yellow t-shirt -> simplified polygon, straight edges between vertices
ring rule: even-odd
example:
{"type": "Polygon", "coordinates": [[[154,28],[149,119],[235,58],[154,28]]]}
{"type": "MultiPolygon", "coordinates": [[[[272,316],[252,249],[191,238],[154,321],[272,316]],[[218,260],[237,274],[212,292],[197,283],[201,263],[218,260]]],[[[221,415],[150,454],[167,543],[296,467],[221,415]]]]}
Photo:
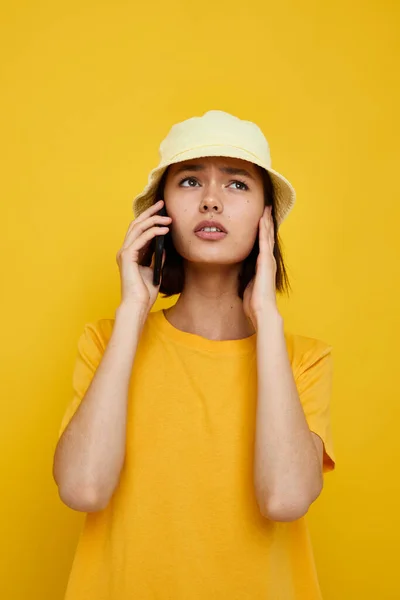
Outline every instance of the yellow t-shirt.
{"type": "MultiPolygon", "coordinates": [[[[175,329],[161,310],[149,314],[140,339],[130,381],[127,429],[126,458],[118,486],[105,510],[87,514],[72,566],[65,600],[316,600],[321,598],[305,517],[293,522],[281,523],[269,521],[259,513],[253,486],[253,455],[257,385],[256,360],[256,334],[245,339],[216,341],[175,329]]],[[[335,467],[330,420],[330,403],[332,376],[332,348],[322,341],[285,332],[287,347],[300,398],[310,429],[321,437],[325,446],[324,473],[335,467]]],[[[86,325],[78,343],[78,354],[73,375],[74,396],[63,418],[60,436],[74,414],[91,381],[112,332],[114,319],[102,319],[86,325]]]]}

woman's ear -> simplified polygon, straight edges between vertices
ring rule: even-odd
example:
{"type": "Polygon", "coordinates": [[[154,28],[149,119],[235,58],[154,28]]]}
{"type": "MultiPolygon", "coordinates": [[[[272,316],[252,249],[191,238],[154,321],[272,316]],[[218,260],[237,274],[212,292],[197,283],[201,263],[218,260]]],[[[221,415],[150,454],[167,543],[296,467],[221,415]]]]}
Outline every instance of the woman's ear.
{"type": "MultiPolygon", "coordinates": [[[[162,207],[158,213],[159,215],[164,216],[168,216],[165,203],[165,199],[162,207]]],[[[159,200],[163,200],[163,198],[159,198],[159,200]]]]}

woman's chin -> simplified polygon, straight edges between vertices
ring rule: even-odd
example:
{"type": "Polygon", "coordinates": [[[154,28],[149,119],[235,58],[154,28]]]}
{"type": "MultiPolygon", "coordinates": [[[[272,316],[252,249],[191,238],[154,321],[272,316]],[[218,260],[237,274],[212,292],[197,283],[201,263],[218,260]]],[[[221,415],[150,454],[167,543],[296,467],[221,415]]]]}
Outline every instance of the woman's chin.
{"type": "Polygon", "coordinates": [[[223,267],[238,265],[240,263],[244,261],[247,255],[239,255],[231,253],[221,252],[203,252],[201,253],[192,253],[185,255],[187,256],[182,255],[185,260],[190,263],[198,265],[206,265],[209,267],[213,266],[218,267],[218,266],[223,267]]]}
{"type": "Polygon", "coordinates": [[[188,262],[202,264],[227,266],[228,265],[234,265],[243,262],[251,252],[253,245],[244,248],[236,243],[225,243],[229,240],[211,241],[206,241],[199,239],[193,241],[187,242],[181,245],[175,242],[175,247],[178,253],[188,262]]]}

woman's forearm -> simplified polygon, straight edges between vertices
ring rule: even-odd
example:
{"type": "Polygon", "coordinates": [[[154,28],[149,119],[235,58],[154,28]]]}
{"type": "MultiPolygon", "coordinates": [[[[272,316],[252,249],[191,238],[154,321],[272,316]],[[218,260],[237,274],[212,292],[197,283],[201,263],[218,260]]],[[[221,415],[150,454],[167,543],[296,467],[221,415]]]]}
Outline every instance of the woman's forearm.
{"type": "Polygon", "coordinates": [[[322,489],[322,475],[317,451],[302,408],[287,351],[283,320],[277,309],[272,308],[259,316],[257,323],[257,371],[258,383],[254,473],[254,478],[257,501],[264,516],[279,521],[289,521],[303,516],[322,489]]]}
{"type": "Polygon", "coordinates": [[[106,506],[118,483],[125,456],[128,391],[134,358],[143,326],[147,316],[142,309],[131,304],[121,304],[117,310],[112,333],[93,378],[76,412],[59,440],[54,456],[53,475],[59,489],[60,496],[64,503],[76,510],[90,512],[102,509],[106,506]]]}

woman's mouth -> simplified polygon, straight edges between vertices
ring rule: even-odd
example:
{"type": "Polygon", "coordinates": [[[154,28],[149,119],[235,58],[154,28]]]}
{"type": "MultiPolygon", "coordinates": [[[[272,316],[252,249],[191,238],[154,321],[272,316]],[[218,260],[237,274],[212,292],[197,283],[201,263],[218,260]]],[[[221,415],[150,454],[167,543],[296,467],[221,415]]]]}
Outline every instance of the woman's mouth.
{"type": "Polygon", "coordinates": [[[195,231],[195,235],[201,239],[213,241],[211,240],[218,240],[222,239],[226,237],[227,233],[222,231],[219,231],[218,228],[212,227],[205,227],[197,231],[195,231]]]}

